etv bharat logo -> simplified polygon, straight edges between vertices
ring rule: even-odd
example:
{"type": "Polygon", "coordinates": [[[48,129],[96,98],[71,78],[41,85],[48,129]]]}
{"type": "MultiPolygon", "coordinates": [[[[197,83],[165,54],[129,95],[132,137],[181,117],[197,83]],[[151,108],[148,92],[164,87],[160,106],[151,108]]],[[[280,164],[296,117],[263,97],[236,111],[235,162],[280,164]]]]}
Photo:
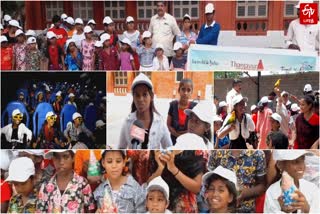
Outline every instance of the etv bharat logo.
{"type": "Polygon", "coordinates": [[[303,24],[317,24],[318,22],[318,16],[317,18],[318,10],[318,4],[316,3],[301,3],[300,6],[300,23],[303,24]]]}

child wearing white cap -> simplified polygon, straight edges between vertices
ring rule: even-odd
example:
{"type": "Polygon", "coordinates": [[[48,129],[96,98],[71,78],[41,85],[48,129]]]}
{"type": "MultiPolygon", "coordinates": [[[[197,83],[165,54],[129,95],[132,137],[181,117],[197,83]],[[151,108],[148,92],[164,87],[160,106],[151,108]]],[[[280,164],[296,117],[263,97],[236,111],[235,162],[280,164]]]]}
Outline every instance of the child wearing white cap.
{"type": "Polygon", "coordinates": [[[127,30],[123,32],[123,37],[129,39],[130,43],[131,41],[131,46],[134,51],[140,46],[140,33],[139,31],[135,29],[134,18],[132,16],[128,16],[126,19],[126,24],[127,30]]]}
{"type": "MultiPolygon", "coordinates": [[[[59,45],[58,44],[57,35],[52,31],[48,31],[46,37],[47,35],[47,43],[48,43],[47,47],[45,51],[45,56],[47,57],[48,61],[48,70],[63,70],[65,69],[64,58],[64,53],[62,47],[59,45]]],[[[63,30],[65,29],[60,28],[63,30]]]]}
{"type": "Polygon", "coordinates": [[[103,45],[103,49],[100,53],[99,57],[100,61],[99,70],[110,71],[119,70],[120,64],[120,59],[117,48],[113,46],[112,45],[111,40],[111,36],[107,33],[102,33],[100,37],[100,41],[101,41],[103,45]]]}
{"type": "Polygon", "coordinates": [[[35,37],[29,37],[27,40],[27,44],[26,61],[26,70],[32,71],[39,70],[40,70],[40,66],[41,54],[39,49],[38,51],[37,42],[37,41],[35,37]]]}
{"type": "Polygon", "coordinates": [[[94,48],[95,40],[93,40],[93,31],[91,27],[90,26],[86,26],[85,25],[84,30],[85,39],[81,41],[81,52],[83,57],[83,61],[82,70],[85,71],[91,71],[95,70],[94,67],[95,57],[94,52],[95,46],[94,48]]]}
{"type": "Polygon", "coordinates": [[[12,195],[12,191],[11,186],[9,183],[10,182],[5,181],[8,175],[8,171],[10,163],[11,163],[14,156],[11,150],[0,150],[0,171],[1,175],[0,179],[1,203],[1,213],[7,213],[9,202],[12,195]]]}
{"type": "Polygon", "coordinates": [[[81,44],[84,39],[86,39],[84,32],[84,23],[82,19],[80,18],[76,18],[75,21],[75,31],[72,37],[73,41],[74,40],[76,45],[78,49],[82,51],[82,47],[81,44]]]}
{"type": "Polygon", "coordinates": [[[237,191],[237,178],[235,172],[221,166],[219,166],[212,171],[210,171],[203,175],[202,180],[203,185],[205,189],[204,197],[209,206],[209,213],[233,213],[236,211],[237,199],[238,192],[237,191]]]}
{"type": "Polygon", "coordinates": [[[281,179],[269,186],[266,192],[266,196],[264,206],[264,213],[278,213],[282,212],[291,213],[295,212],[300,213],[320,213],[320,189],[314,184],[302,178],[306,170],[305,160],[305,156],[309,153],[304,150],[273,150],[273,158],[276,162],[276,166],[280,171],[280,173],[287,172],[293,179],[294,184],[296,189],[292,194],[287,196],[283,194],[282,187],[287,184],[281,179]],[[284,199],[289,197],[294,201],[289,205],[284,205],[284,199]]]}
{"type": "Polygon", "coordinates": [[[127,155],[125,150],[102,150],[102,156],[100,161],[102,169],[104,173],[105,178],[104,182],[100,184],[94,192],[94,197],[97,204],[97,213],[145,213],[145,194],[142,188],[139,184],[128,171],[127,162],[128,160],[127,155]]]}
{"type": "Polygon", "coordinates": [[[83,177],[75,173],[73,169],[74,167],[74,150],[49,150],[45,155],[45,159],[52,159],[56,172],[51,178],[48,182],[42,184],[39,192],[37,205],[36,210],[37,213],[90,213],[95,211],[95,203],[92,192],[91,188],[87,180],[83,177]]]}
{"type": "Polygon", "coordinates": [[[259,110],[257,116],[257,121],[256,130],[259,135],[260,135],[259,139],[259,143],[258,148],[261,149],[266,149],[267,147],[266,142],[266,138],[268,134],[271,130],[271,122],[270,118],[273,112],[272,111],[268,106],[268,101],[269,101],[267,96],[265,96],[261,98],[258,104],[259,108],[259,110]]]}
{"type": "Polygon", "coordinates": [[[181,34],[176,36],[176,41],[178,41],[182,43],[182,47],[184,51],[184,55],[187,56],[188,49],[190,44],[194,44],[197,38],[197,34],[193,31],[192,30],[191,16],[190,16],[187,14],[185,14],[183,18],[183,24],[181,34]]]}
{"type": "Polygon", "coordinates": [[[66,43],[66,53],[65,62],[66,70],[73,71],[77,71],[81,70],[82,66],[83,58],[81,53],[77,47],[75,43],[74,39],[70,38],[72,39],[68,39],[66,43]]]}
{"type": "Polygon", "coordinates": [[[12,121],[13,122],[1,128],[1,135],[5,137],[0,138],[2,139],[1,146],[2,149],[14,149],[12,148],[23,149],[28,148],[30,143],[32,139],[32,131],[28,129],[28,127],[23,123],[22,122],[23,118],[23,114],[19,109],[15,109],[12,113],[11,117],[12,121]]]}
{"type": "Polygon", "coordinates": [[[17,20],[11,19],[11,16],[10,19],[8,22],[8,24],[6,28],[4,34],[1,34],[7,37],[8,41],[9,44],[14,45],[17,41],[15,34],[15,33],[18,29],[22,29],[17,20]]]}
{"type": "Polygon", "coordinates": [[[220,101],[222,102],[219,102],[218,106],[217,115],[221,117],[223,121],[224,121],[224,120],[226,117],[228,113],[227,114],[228,108],[228,104],[224,101],[220,101]]]}
{"type": "Polygon", "coordinates": [[[154,54],[155,54],[155,50],[152,46],[152,37],[150,32],[148,31],[144,31],[142,35],[142,45],[136,49],[139,56],[140,66],[139,70],[142,71],[148,71],[152,70],[154,54]]]}
{"type": "Polygon", "coordinates": [[[13,49],[13,70],[23,71],[26,70],[26,55],[27,49],[26,38],[24,33],[22,30],[18,29],[15,33],[15,36],[17,40],[17,43],[14,44],[13,49]]]}
{"type": "Polygon", "coordinates": [[[94,66],[94,70],[99,70],[99,66],[101,62],[100,56],[103,49],[103,45],[101,41],[100,40],[96,40],[94,46],[94,51],[95,59],[94,66]]]}
{"type": "Polygon", "coordinates": [[[150,182],[147,187],[146,206],[148,212],[146,213],[173,213],[167,209],[169,205],[169,187],[167,183],[160,177],[162,176],[159,176],[150,181],[150,182]]]}
{"type": "Polygon", "coordinates": [[[168,71],[169,69],[169,62],[167,56],[164,55],[164,48],[162,44],[161,43],[157,43],[155,49],[155,57],[153,59],[153,66],[152,70],[157,71],[168,71]]]}
{"type": "Polygon", "coordinates": [[[101,33],[100,36],[105,33],[109,34],[110,36],[110,46],[115,47],[116,47],[119,40],[118,35],[116,32],[115,27],[114,21],[108,16],[106,16],[105,18],[104,16],[103,22],[104,28],[104,32],[101,33]]]}
{"type": "Polygon", "coordinates": [[[187,56],[184,55],[184,50],[181,42],[175,42],[173,48],[175,54],[172,58],[170,65],[170,70],[182,70],[182,71],[186,69],[187,60],[187,56]]]}
{"type": "Polygon", "coordinates": [[[11,45],[9,45],[8,38],[6,36],[2,35],[1,36],[1,70],[13,70],[12,62],[13,56],[13,49],[11,45]]]}
{"type": "Polygon", "coordinates": [[[229,146],[230,141],[228,136],[227,135],[225,136],[221,139],[218,138],[217,135],[218,132],[222,126],[223,120],[220,116],[216,115],[215,114],[213,121],[213,139],[214,149],[221,149],[228,148],[229,146]]]}
{"type": "Polygon", "coordinates": [[[68,96],[69,100],[68,100],[67,104],[72,105],[74,105],[77,109],[77,105],[75,101],[75,97],[74,93],[70,93],[68,96]]]}
{"type": "Polygon", "coordinates": [[[134,61],[134,57],[133,56],[134,52],[131,46],[131,41],[127,38],[123,38],[125,39],[120,40],[121,45],[120,58],[120,70],[125,71],[136,70],[134,61]]]}
{"type": "Polygon", "coordinates": [[[134,139],[140,143],[137,146],[138,149],[158,149],[162,148],[164,149],[172,146],[172,142],[170,138],[170,134],[166,125],[161,115],[157,111],[154,105],[154,98],[153,85],[150,79],[144,74],[140,73],[133,81],[131,88],[131,90],[133,97],[133,101],[131,107],[131,112],[124,122],[122,126],[119,142],[118,148],[122,149],[133,148],[134,146],[132,142],[134,139]],[[136,137],[133,131],[136,127],[140,132],[140,136],[136,137]],[[139,126],[136,125],[138,122],[139,126]]]}
{"type": "Polygon", "coordinates": [[[10,200],[8,209],[8,213],[35,213],[36,208],[37,196],[37,192],[34,188],[34,182],[35,168],[34,164],[30,158],[24,157],[19,157],[21,158],[14,159],[11,163],[9,167],[9,175],[6,180],[11,182],[14,186],[17,193],[16,195],[12,196],[10,200]]]}

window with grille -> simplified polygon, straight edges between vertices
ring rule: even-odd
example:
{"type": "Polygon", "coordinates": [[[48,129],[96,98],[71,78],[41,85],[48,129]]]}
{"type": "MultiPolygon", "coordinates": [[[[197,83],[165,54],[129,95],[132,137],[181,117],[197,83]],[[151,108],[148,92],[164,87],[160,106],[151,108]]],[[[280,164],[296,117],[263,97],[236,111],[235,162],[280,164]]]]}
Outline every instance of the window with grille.
{"type": "Polygon", "coordinates": [[[156,1],[137,1],[137,14],[139,19],[149,19],[158,12],[157,11],[156,1]]]}
{"type": "Polygon", "coordinates": [[[199,1],[173,1],[173,16],[177,19],[183,19],[184,15],[187,14],[191,16],[193,18],[198,18],[199,16],[199,1]]]}
{"type": "Polygon", "coordinates": [[[128,83],[127,72],[115,72],[115,77],[114,75],[115,81],[115,86],[127,86],[128,83]]]}
{"type": "Polygon", "coordinates": [[[52,17],[55,15],[56,15],[60,16],[63,12],[63,2],[61,1],[47,1],[46,3],[45,1],[46,13],[46,17],[47,21],[52,21],[52,17]]]}
{"type": "Polygon", "coordinates": [[[184,72],[182,71],[177,71],[175,76],[175,80],[176,82],[180,82],[183,78],[184,76],[184,72]]]}
{"type": "Polygon", "coordinates": [[[104,4],[104,15],[106,16],[110,16],[112,20],[123,20],[126,18],[125,7],[125,1],[105,1],[104,4]]]}
{"type": "Polygon", "coordinates": [[[285,1],[284,10],[284,16],[287,17],[297,17],[297,8],[296,10],[295,5],[299,2],[295,1],[285,1]]]}
{"type": "Polygon", "coordinates": [[[237,18],[263,18],[267,17],[268,9],[267,5],[267,1],[237,1],[237,18]]]}
{"type": "Polygon", "coordinates": [[[79,18],[81,18],[83,20],[88,20],[93,18],[93,11],[92,2],[86,1],[77,1],[73,2],[73,15],[74,19],[79,18]]]}

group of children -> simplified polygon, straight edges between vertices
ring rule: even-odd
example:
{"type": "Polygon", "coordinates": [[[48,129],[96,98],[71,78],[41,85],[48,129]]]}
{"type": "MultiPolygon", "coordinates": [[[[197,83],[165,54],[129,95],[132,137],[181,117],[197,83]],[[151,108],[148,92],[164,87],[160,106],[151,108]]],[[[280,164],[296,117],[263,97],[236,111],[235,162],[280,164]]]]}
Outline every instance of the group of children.
{"type": "Polygon", "coordinates": [[[258,103],[250,108],[251,114],[246,113],[246,104],[248,100],[246,97],[242,97],[241,92],[241,81],[236,79],[233,83],[233,89],[227,94],[226,98],[227,102],[214,99],[217,106],[217,116],[214,122],[214,131],[216,148],[235,148],[244,149],[248,148],[271,149],[286,149],[290,148],[309,149],[315,149],[319,148],[319,91],[313,91],[311,84],[306,84],[303,90],[303,97],[299,98],[286,91],[281,91],[278,86],[267,96],[263,96],[258,103]]]}
{"type": "Polygon", "coordinates": [[[25,83],[25,88],[21,88],[17,90],[17,97],[16,101],[21,105],[12,110],[12,112],[8,111],[7,119],[1,129],[1,149],[32,149],[75,148],[105,148],[106,132],[106,98],[101,90],[99,92],[96,86],[88,85],[77,83],[73,84],[65,82],[59,82],[51,83],[50,81],[44,82],[36,81],[29,85],[25,83]],[[43,124],[40,124],[40,117],[44,117],[43,124]],[[64,121],[69,120],[68,123],[60,123],[64,118],[64,121]],[[35,120],[27,120],[27,118],[32,118],[35,120]],[[65,112],[70,112],[67,117],[65,112]],[[39,120],[38,124],[34,122],[39,120]]]}
{"type": "Polygon", "coordinates": [[[31,30],[24,32],[18,22],[13,19],[6,21],[4,28],[1,24],[1,70],[26,70],[30,71],[39,70],[60,70],[77,71],[81,70],[85,71],[102,70],[137,70],[146,71],[157,70],[161,71],[170,70],[184,70],[186,67],[187,58],[184,52],[183,44],[179,41],[175,43],[173,49],[176,54],[172,59],[168,59],[164,54],[164,44],[152,44],[152,34],[148,31],[144,31],[142,35],[135,29],[133,17],[129,16],[126,19],[127,30],[120,36],[116,33],[113,20],[108,16],[103,19],[104,31],[98,36],[94,30],[96,23],[93,19],[89,20],[86,26],[81,18],[74,19],[63,14],[61,16],[55,15],[52,19],[52,24],[50,28],[37,35],[35,31],[31,30]]]}
{"type": "Polygon", "coordinates": [[[238,156],[245,163],[235,163],[239,168],[234,168],[228,163],[220,162],[226,153],[213,152],[208,155],[208,151],[195,150],[165,151],[156,150],[147,152],[147,164],[139,168],[148,167],[148,175],[143,181],[139,181],[137,173],[131,170],[134,163],[134,153],[141,155],[145,151],[119,150],[49,150],[45,152],[41,150],[31,150],[7,151],[1,150],[1,211],[12,213],[62,213],[66,212],[71,213],[169,213],[173,212],[186,213],[232,213],[248,211],[274,213],[282,211],[289,212],[316,213],[320,211],[319,200],[319,187],[303,178],[306,170],[305,159],[309,157],[319,158],[318,156],[304,150],[274,150],[271,158],[274,162],[275,174],[271,173],[273,182],[260,181],[260,185],[253,183],[248,187],[250,180],[242,180],[254,176],[256,172],[266,173],[265,165],[256,165],[256,163],[246,161],[258,158],[265,162],[263,151],[246,151],[247,156],[238,156]],[[242,172],[248,170],[249,165],[254,168],[249,172],[242,172]],[[262,202],[256,202],[262,196],[262,202]],[[263,207],[258,210],[258,204],[263,207]],[[251,204],[252,198],[255,203],[251,204]],[[290,190],[289,194],[287,186],[290,190]]]}

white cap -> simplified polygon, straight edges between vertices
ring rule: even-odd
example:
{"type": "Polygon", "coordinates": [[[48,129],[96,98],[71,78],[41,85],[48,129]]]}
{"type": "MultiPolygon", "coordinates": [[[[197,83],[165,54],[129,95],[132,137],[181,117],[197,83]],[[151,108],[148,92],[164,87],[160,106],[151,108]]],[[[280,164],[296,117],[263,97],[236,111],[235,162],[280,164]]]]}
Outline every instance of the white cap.
{"type": "Polygon", "coordinates": [[[235,105],[243,100],[246,102],[249,100],[245,97],[244,98],[241,94],[239,95],[235,95],[237,96],[233,97],[232,101],[232,105],[235,106],[235,105]]]}
{"type": "Polygon", "coordinates": [[[229,169],[225,168],[221,166],[219,166],[213,170],[206,173],[202,176],[202,181],[205,185],[206,184],[209,177],[214,174],[219,175],[219,176],[224,178],[235,184],[236,189],[238,189],[237,180],[237,178],[235,172],[229,169]]]}
{"type": "Polygon", "coordinates": [[[6,36],[2,35],[1,38],[1,43],[4,42],[8,42],[8,40],[6,36]]]}
{"type": "Polygon", "coordinates": [[[183,19],[186,18],[190,19],[191,22],[191,16],[187,14],[185,14],[183,18],[183,19]]]}
{"type": "Polygon", "coordinates": [[[160,43],[157,44],[155,49],[160,49],[164,50],[164,48],[162,44],[160,43]]]}
{"type": "Polygon", "coordinates": [[[103,20],[103,24],[108,24],[108,25],[114,22],[113,21],[109,16],[106,16],[103,20]]]}
{"type": "Polygon", "coordinates": [[[273,157],[275,161],[293,160],[297,159],[298,158],[303,155],[307,154],[311,154],[311,153],[305,150],[274,150],[273,153],[273,157]]]}
{"type": "Polygon", "coordinates": [[[210,13],[214,13],[212,12],[216,9],[214,9],[214,5],[212,3],[208,3],[205,7],[205,14],[210,13]]]}
{"type": "Polygon", "coordinates": [[[133,22],[134,22],[134,18],[132,16],[128,16],[126,19],[126,23],[133,22]]]}
{"type": "Polygon", "coordinates": [[[293,103],[291,106],[291,110],[295,112],[299,111],[300,109],[300,108],[297,103],[293,103]]]}
{"type": "Polygon", "coordinates": [[[8,21],[12,20],[11,16],[7,14],[5,14],[4,17],[4,21],[8,22],[8,21]]]}
{"type": "Polygon", "coordinates": [[[33,161],[29,158],[25,157],[20,157],[15,159],[11,162],[11,163],[9,167],[9,175],[6,180],[6,181],[10,181],[25,182],[31,175],[35,175],[35,169],[33,161]]]}
{"type": "Polygon", "coordinates": [[[4,149],[0,150],[0,169],[7,171],[9,168],[11,161],[13,157],[12,151],[10,150],[2,150],[4,149]]]}
{"type": "Polygon", "coordinates": [[[72,119],[73,120],[75,120],[77,118],[82,117],[82,115],[80,113],[76,112],[74,114],[73,112],[72,119]]]}
{"type": "Polygon", "coordinates": [[[29,30],[24,34],[27,36],[31,36],[36,37],[36,34],[34,30],[29,30]]]}
{"type": "Polygon", "coordinates": [[[102,41],[95,41],[95,42],[94,46],[97,47],[103,47],[102,41]]]}
{"type": "Polygon", "coordinates": [[[76,41],[72,38],[71,38],[67,40],[66,43],[66,48],[68,48],[69,44],[73,42],[74,44],[75,42],[76,41]]]}
{"type": "Polygon", "coordinates": [[[167,201],[169,200],[169,187],[167,183],[163,180],[161,176],[157,176],[159,177],[156,177],[150,181],[147,187],[147,192],[149,192],[153,190],[158,190],[162,192],[164,194],[167,201]]]}
{"type": "Polygon", "coordinates": [[[60,91],[59,90],[56,94],[56,96],[61,96],[62,92],[60,91]]]}
{"type": "Polygon", "coordinates": [[[12,26],[22,29],[22,27],[20,26],[18,21],[17,20],[13,20],[13,19],[9,21],[9,25],[12,26]]]}
{"type": "Polygon", "coordinates": [[[173,150],[207,150],[208,148],[208,147],[204,142],[203,138],[195,134],[191,133],[186,133],[184,134],[179,136],[176,140],[176,144],[172,147],[170,148],[173,150]]]}
{"type": "Polygon", "coordinates": [[[48,31],[46,36],[47,36],[48,39],[57,38],[56,34],[54,32],[50,31],[48,31]]]}
{"type": "Polygon", "coordinates": [[[218,106],[221,107],[227,106],[227,103],[225,101],[221,101],[221,103],[220,101],[218,106]]]}
{"type": "Polygon", "coordinates": [[[79,24],[83,25],[84,24],[82,19],[80,18],[76,18],[75,20],[75,24],[79,24]]]}
{"type": "Polygon", "coordinates": [[[19,109],[15,109],[12,113],[12,117],[18,114],[22,114],[19,109]]]}
{"type": "Polygon", "coordinates": [[[53,157],[53,153],[61,153],[67,151],[73,151],[71,152],[75,153],[75,151],[71,149],[70,150],[56,149],[53,149],[49,150],[49,151],[45,153],[44,158],[47,159],[51,159],[53,157]]]}
{"type": "Polygon", "coordinates": [[[32,44],[36,43],[36,38],[32,36],[33,37],[29,37],[27,40],[27,44],[32,44]]]}
{"type": "Polygon", "coordinates": [[[25,152],[32,155],[39,156],[44,156],[44,150],[40,149],[27,149],[25,150],[18,150],[18,152],[25,152]]]}
{"type": "Polygon", "coordinates": [[[87,25],[92,24],[96,25],[96,21],[95,23],[94,19],[90,19],[87,24],[87,25]]]}
{"type": "Polygon", "coordinates": [[[300,1],[299,1],[297,5],[294,6],[298,9],[300,8],[300,4],[303,3],[313,3],[313,0],[302,0],[300,1]]]}
{"type": "Polygon", "coordinates": [[[150,38],[151,36],[151,32],[149,31],[144,31],[142,35],[142,39],[146,38],[150,38]]]}
{"type": "Polygon", "coordinates": [[[127,44],[127,45],[131,46],[131,41],[127,38],[125,38],[121,40],[121,43],[127,44]]]}
{"type": "Polygon", "coordinates": [[[84,29],[84,33],[88,33],[92,32],[92,28],[89,26],[85,26],[84,29]]]}
{"type": "Polygon", "coordinates": [[[173,48],[174,51],[176,51],[182,48],[182,43],[180,42],[175,42],[173,48]]]}
{"type": "Polygon", "coordinates": [[[308,92],[312,91],[312,86],[310,84],[306,84],[304,87],[304,92],[308,92]]]}
{"type": "Polygon", "coordinates": [[[269,101],[268,97],[267,96],[263,96],[260,101],[260,103],[264,104],[262,103],[268,103],[269,101]]]}
{"type": "Polygon", "coordinates": [[[215,115],[213,119],[213,123],[214,122],[218,121],[223,122],[223,120],[220,116],[216,115],[215,115]]]}
{"type": "Polygon", "coordinates": [[[72,93],[71,92],[68,96],[70,99],[70,97],[74,97],[76,96],[72,93]]]}
{"type": "Polygon", "coordinates": [[[251,111],[255,110],[257,107],[256,105],[252,105],[250,108],[251,111]]]}
{"type": "Polygon", "coordinates": [[[281,96],[281,97],[285,95],[285,94],[288,95],[289,95],[289,93],[285,91],[282,91],[281,96]]]}
{"type": "Polygon", "coordinates": [[[68,16],[64,13],[62,14],[61,14],[60,18],[65,21],[65,20],[68,16]]]}
{"type": "Polygon", "coordinates": [[[99,127],[101,127],[105,125],[106,123],[105,124],[102,120],[98,120],[97,122],[96,120],[96,128],[99,127]]]}
{"type": "Polygon", "coordinates": [[[206,101],[201,101],[192,109],[187,109],[183,111],[186,113],[189,117],[190,113],[194,113],[200,120],[210,124],[210,126],[213,122],[213,119],[215,115],[214,107],[212,102],[206,101]]]}
{"type": "Polygon", "coordinates": [[[105,33],[100,36],[100,40],[103,44],[106,40],[110,40],[110,35],[107,33],[105,33]]]}
{"type": "Polygon", "coordinates": [[[71,17],[67,17],[66,20],[66,22],[72,25],[74,25],[74,19],[71,17]]]}
{"type": "Polygon", "coordinates": [[[0,22],[0,29],[3,30],[4,28],[2,24],[0,22]]]}
{"type": "Polygon", "coordinates": [[[50,111],[48,112],[47,113],[45,117],[46,118],[50,117],[55,115],[54,112],[50,111]]]}
{"type": "Polygon", "coordinates": [[[139,75],[135,77],[135,80],[134,78],[131,88],[132,93],[134,88],[134,87],[138,85],[139,84],[144,84],[146,85],[153,90],[153,85],[151,81],[145,74],[141,73],[139,75]]]}
{"type": "Polygon", "coordinates": [[[16,37],[20,35],[25,33],[20,29],[18,29],[17,31],[16,29],[15,36],[16,37]]]}
{"type": "Polygon", "coordinates": [[[277,121],[281,124],[282,120],[281,116],[277,113],[274,113],[269,117],[277,121]]]}

